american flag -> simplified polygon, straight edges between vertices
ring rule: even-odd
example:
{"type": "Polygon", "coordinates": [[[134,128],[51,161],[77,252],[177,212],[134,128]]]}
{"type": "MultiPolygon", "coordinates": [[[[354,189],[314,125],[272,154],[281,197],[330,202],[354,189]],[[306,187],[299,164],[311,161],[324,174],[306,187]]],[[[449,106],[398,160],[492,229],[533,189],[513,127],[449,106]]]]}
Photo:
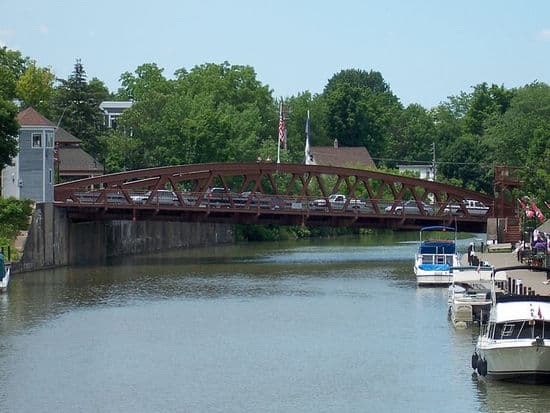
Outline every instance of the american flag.
{"type": "Polygon", "coordinates": [[[280,107],[279,126],[279,128],[278,133],[280,145],[284,147],[286,140],[286,129],[285,122],[283,114],[283,104],[281,99],[280,107]]]}

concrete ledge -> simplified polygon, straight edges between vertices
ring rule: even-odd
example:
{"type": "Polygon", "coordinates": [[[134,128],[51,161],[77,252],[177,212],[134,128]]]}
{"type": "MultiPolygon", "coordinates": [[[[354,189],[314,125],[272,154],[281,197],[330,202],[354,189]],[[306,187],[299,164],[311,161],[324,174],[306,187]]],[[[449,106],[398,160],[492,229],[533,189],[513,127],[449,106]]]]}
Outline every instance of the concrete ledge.
{"type": "Polygon", "coordinates": [[[487,250],[489,253],[498,252],[511,252],[512,250],[512,244],[510,243],[502,243],[498,244],[490,244],[487,246],[487,250]]]}

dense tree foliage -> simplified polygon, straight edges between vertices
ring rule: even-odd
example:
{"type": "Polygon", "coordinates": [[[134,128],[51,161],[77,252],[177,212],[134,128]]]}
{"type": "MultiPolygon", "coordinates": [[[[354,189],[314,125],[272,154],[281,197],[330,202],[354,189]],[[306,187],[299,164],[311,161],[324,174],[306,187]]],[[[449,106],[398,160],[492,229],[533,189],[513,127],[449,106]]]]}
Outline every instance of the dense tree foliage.
{"type": "Polygon", "coordinates": [[[132,151],[140,154],[137,160],[126,159],[122,148],[118,151],[107,153],[107,164],[119,171],[132,166],[149,167],[172,164],[199,163],[218,161],[253,161],[259,156],[262,143],[268,139],[274,140],[277,128],[277,110],[269,90],[259,82],[253,69],[246,66],[231,66],[227,62],[222,64],[207,64],[195,67],[189,71],[181,69],[176,72],[176,80],[164,79],[161,69],[151,64],[140,66],[135,74],[125,73],[123,77],[123,89],[119,90],[119,95],[134,98],[134,105],[122,117],[118,134],[121,141],[128,141],[123,136],[130,132],[136,144],[132,151]]]}
{"type": "Polygon", "coordinates": [[[12,102],[16,97],[16,87],[17,81],[23,73],[30,59],[23,58],[20,52],[10,50],[5,47],[1,47],[0,50],[0,171],[7,165],[11,165],[11,159],[17,155],[17,142],[16,138],[19,127],[16,117],[18,111],[17,106],[12,102]]]}
{"type": "Polygon", "coordinates": [[[375,158],[383,156],[390,137],[391,127],[396,114],[401,110],[401,106],[396,96],[392,93],[379,72],[355,70],[344,70],[334,76],[328,82],[321,97],[325,102],[327,108],[325,122],[327,132],[330,138],[337,139],[341,146],[366,146],[371,154],[375,158]]]}
{"type": "Polygon", "coordinates": [[[32,107],[36,110],[43,113],[47,113],[49,109],[49,105],[53,90],[53,86],[55,78],[54,74],[47,68],[41,68],[36,66],[36,63],[32,62],[18,80],[16,84],[16,94],[21,99],[23,107],[32,107]]]}

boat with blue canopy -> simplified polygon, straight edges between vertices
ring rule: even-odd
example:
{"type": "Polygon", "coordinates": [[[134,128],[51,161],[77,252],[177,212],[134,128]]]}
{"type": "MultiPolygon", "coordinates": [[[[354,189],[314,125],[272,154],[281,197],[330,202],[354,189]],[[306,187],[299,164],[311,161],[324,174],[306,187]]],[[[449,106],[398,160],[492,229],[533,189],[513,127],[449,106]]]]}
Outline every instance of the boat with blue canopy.
{"type": "Polygon", "coordinates": [[[448,285],[452,283],[453,277],[451,268],[460,266],[460,258],[456,248],[457,233],[456,228],[447,226],[430,226],[421,228],[420,233],[420,243],[418,251],[415,255],[414,267],[414,271],[417,281],[417,285],[448,285]]]}

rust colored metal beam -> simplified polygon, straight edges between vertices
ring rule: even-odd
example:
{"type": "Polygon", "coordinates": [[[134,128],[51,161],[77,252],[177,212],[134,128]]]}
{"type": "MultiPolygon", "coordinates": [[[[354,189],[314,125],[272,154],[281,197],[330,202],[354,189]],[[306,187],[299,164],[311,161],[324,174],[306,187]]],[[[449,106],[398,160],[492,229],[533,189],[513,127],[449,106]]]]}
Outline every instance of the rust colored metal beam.
{"type": "Polygon", "coordinates": [[[94,207],[99,220],[98,210],[103,211],[101,217],[114,216],[117,209],[123,217],[129,212],[130,219],[174,219],[178,213],[178,219],[201,220],[223,219],[234,222],[250,221],[260,222],[275,220],[287,222],[299,221],[311,226],[320,221],[330,225],[332,219],[340,225],[378,225],[388,227],[416,225],[421,221],[434,222],[447,222],[453,219],[458,222],[478,225],[485,222],[488,216],[504,216],[502,211],[513,212],[513,205],[506,204],[505,200],[444,184],[398,175],[387,174],[374,171],[313,165],[258,163],[211,163],[146,169],[93,177],[55,185],[55,205],[68,208],[77,217],[76,209],[81,208],[81,216],[91,216],[87,208],[94,207]],[[464,205],[466,199],[477,200],[489,206],[488,214],[480,218],[472,215],[464,205]],[[224,187],[226,194],[215,202],[210,202],[208,188],[214,186],[224,187]],[[342,205],[330,205],[328,197],[336,192],[348,197],[342,205]],[[158,191],[173,192],[173,202],[154,201],[158,191]],[[418,211],[412,214],[402,209],[405,200],[412,200],[418,211]],[[260,199],[244,199],[240,193],[244,190],[253,191],[260,199]],[[140,202],[137,195],[152,191],[145,202],[140,202]],[[451,206],[460,213],[456,216],[450,216],[451,206]],[[326,207],[318,207],[323,203],[314,203],[315,199],[323,199],[326,207]],[[431,211],[425,210],[429,202],[431,211]]]}

